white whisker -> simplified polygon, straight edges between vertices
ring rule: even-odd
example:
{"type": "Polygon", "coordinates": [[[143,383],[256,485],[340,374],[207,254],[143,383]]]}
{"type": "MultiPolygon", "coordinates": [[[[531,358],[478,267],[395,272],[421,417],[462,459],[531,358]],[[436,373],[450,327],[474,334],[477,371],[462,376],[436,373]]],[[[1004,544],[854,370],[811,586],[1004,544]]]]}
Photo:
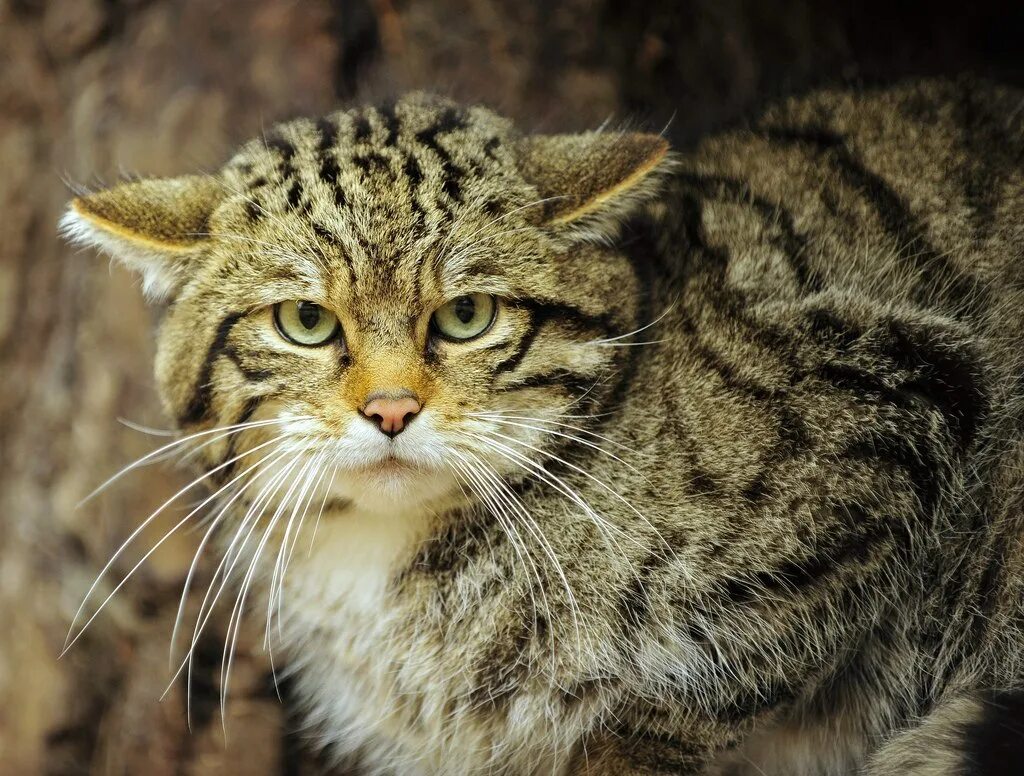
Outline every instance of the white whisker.
{"type": "MultiPolygon", "coordinates": [[[[289,498],[300,480],[297,476],[292,482],[277,507],[265,530],[261,539],[254,552],[248,568],[243,577],[238,597],[228,625],[222,660],[221,685],[221,697],[220,701],[222,725],[226,736],[226,710],[231,672],[240,632],[245,603],[259,560],[282,515],[287,507],[289,498]],[[232,620],[234,620],[234,634],[232,637],[232,620]]],[[[301,459],[301,453],[285,468],[289,474],[297,467],[301,459]]],[[[275,490],[275,496],[280,489],[279,485],[275,490]]]]}
{"type": "Polygon", "coordinates": [[[248,509],[214,572],[198,612],[192,637],[185,657],[172,677],[165,693],[169,691],[183,670],[187,668],[186,691],[186,715],[189,722],[191,717],[191,691],[194,651],[203,631],[212,615],[218,599],[226,586],[237,559],[247,543],[258,518],[254,519],[267,498],[270,491],[288,472],[287,465],[285,469],[271,475],[268,482],[264,484],[248,509]],[[245,538],[235,552],[236,546],[244,531],[245,538]],[[213,590],[219,579],[220,585],[215,594],[213,590]],[[246,527],[251,519],[252,525],[246,533],[246,527]]]}
{"type": "MultiPolygon", "coordinates": [[[[75,626],[85,607],[100,582],[122,553],[146,527],[183,494],[222,469],[261,449],[282,439],[282,435],[260,445],[233,458],[208,471],[185,486],[168,499],[137,527],[114,553],[102,569],[86,593],[81,604],[75,614],[69,627],[69,632],[61,655],[65,654],[70,647],[78,640],[105,605],[128,579],[127,576],[110,594],[72,640],[71,635],[75,631],[75,626]]],[[[143,561],[151,555],[161,544],[163,540],[155,546],[144,556],[143,561]]],[[[182,524],[199,509],[191,511],[180,524],[182,524]]],[[[204,504],[216,497],[216,493],[202,503],[204,504]]],[[[141,565],[141,560],[128,575],[141,565]]]]}
{"type": "Polygon", "coordinates": [[[162,453],[199,438],[214,434],[223,433],[223,437],[240,430],[262,427],[294,421],[307,420],[313,416],[293,416],[289,417],[242,423],[224,427],[217,427],[194,433],[163,446],[129,464],[110,477],[77,503],[76,508],[81,506],[89,501],[127,473],[143,466],[150,462],[162,453]]]}
{"type": "Polygon", "coordinates": [[[622,340],[633,336],[655,326],[667,316],[675,307],[674,303],[668,305],[662,313],[651,322],[632,331],[627,333],[612,337],[588,341],[586,344],[596,345],[601,344],[607,344],[622,340]]]}
{"type": "Polygon", "coordinates": [[[246,475],[251,475],[250,479],[239,488],[215,515],[197,548],[185,579],[179,605],[172,630],[169,651],[169,667],[173,667],[174,654],[180,628],[183,618],[187,597],[198,566],[200,558],[206,546],[233,503],[243,496],[248,489],[259,480],[259,474],[269,468],[288,455],[288,451],[277,450],[269,454],[236,477],[234,482],[246,475]]]}
{"type": "Polygon", "coordinates": [[[580,438],[574,435],[554,430],[523,423],[511,421],[503,419],[491,418],[492,422],[498,423],[504,425],[514,426],[528,429],[567,439],[597,451],[611,458],[617,462],[622,464],[635,473],[642,474],[638,469],[628,462],[618,456],[591,442],[580,438]]]}

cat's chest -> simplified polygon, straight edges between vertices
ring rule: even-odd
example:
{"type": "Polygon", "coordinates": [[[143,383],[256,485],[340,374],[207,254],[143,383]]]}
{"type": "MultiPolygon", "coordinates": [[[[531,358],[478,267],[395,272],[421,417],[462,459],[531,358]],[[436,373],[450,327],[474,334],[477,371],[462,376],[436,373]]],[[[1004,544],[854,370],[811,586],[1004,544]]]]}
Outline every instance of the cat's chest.
{"type": "MultiPolygon", "coordinates": [[[[285,637],[292,662],[298,667],[298,688],[328,737],[340,751],[364,752],[389,740],[393,746],[406,746],[415,733],[403,696],[408,695],[409,678],[400,678],[407,666],[412,665],[413,640],[402,633],[406,614],[388,584],[396,569],[414,552],[422,528],[417,515],[381,515],[350,511],[326,518],[319,529],[312,550],[290,570],[285,590],[285,637]]],[[[425,680],[435,665],[418,677],[415,685],[430,686],[425,680]]],[[[418,660],[431,662],[429,653],[418,656],[418,660]]]]}
{"type": "Polygon", "coordinates": [[[509,749],[543,762],[554,756],[548,772],[558,772],[556,751],[568,751],[574,724],[562,725],[567,740],[555,742],[540,731],[550,730],[550,690],[525,691],[499,713],[488,713],[490,690],[482,692],[481,655],[493,654],[495,631],[486,625],[490,609],[501,609],[482,600],[470,616],[462,607],[463,627],[452,628],[443,608],[426,591],[398,593],[390,582],[396,570],[407,564],[419,546],[423,533],[408,522],[376,525],[361,516],[356,520],[340,520],[320,530],[315,551],[291,572],[285,592],[285,636],[290,659],[297,668],[297,685],[302,701],[336,752],[357,754],[363,762],[404,763],[401,773],[444,773],[449,764],[458,763],[468,773],[470,764],[486,772],[493,757],[509,749]]]}

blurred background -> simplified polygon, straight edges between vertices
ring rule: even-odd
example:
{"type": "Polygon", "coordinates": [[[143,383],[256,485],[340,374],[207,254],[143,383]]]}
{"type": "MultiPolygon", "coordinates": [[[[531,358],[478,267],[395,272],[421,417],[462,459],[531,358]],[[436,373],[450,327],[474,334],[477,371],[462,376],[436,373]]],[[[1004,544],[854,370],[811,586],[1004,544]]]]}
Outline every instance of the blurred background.
{"type": "MultiPolygon", "coordinates": [[[[68,181],[97,187],[127,174],[166,175],[215,168],[237,144],[277,120],[422,88],[497,106],[529,129],[550,131],[593,127],[610,117],[661,130],[683,148],[718,127],[741,121],[768,100],[823,84],[873,85],[902,77],[970,72],[1017,84],[1024,80],[1024,3],[815,2],[811,0],[646,0],[333,0],[0,0],[0,774],[313,774],[323,770],[291,708],[287,680],[277,694],[257,637],[243,636],[223,735],[217,704],[222,622],[201,645],[194,683],[192,732],[185,725],[183,685],[174,682],[163,703],[158,701],[170,678],[166,650],[182,584],[198,536],[177,535],[135,575],[67,656],[58,659],[72,615],[99,569],[136,524],[186,482],[182,473],[160,466],[142,469],[78,510],[74,505],[112,472],[162,443],[117,421],[165,427],[151,379],[152,319],[131,276],[94,255],[68,250],[57,238],[56,223],[69,195],[68,181]]],[[[103,598],[139,556],[129,553],[98,592],[103,598]]],[[[141,540],[147,548],[180,512],[141,540]]]]}

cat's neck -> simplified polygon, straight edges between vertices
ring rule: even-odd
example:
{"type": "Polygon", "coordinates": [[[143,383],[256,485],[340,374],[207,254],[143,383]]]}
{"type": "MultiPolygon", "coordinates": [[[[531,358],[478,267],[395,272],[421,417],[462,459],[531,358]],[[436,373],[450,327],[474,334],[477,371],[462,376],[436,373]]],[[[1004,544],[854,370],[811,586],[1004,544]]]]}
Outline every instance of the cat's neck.
{"type": "Polygon", "coordinates": [[[289,593],[298,597],[300,606],[324,608],[324,614],[344,608],[356,611],[370,611],[379,609],[390,582],[399,571],[408,565],[435,523],[435,511],[423,506],[387,509],[369,509],[352,504],[324,514],[314,536],[306,547],[300,547],[301,559],[297,559],[288,584],[289,593]]]}

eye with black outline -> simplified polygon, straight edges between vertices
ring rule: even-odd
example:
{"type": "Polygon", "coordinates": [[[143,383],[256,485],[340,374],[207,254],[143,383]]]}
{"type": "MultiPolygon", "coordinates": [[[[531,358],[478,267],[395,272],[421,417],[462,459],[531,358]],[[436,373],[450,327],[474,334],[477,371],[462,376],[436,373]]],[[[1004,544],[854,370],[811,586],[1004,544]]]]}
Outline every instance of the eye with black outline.
{"type": "Polygon", "coordinates": [[[314,347],[326,345],[341,334],[341,325],[336,315],[315,302],[300,300],[290,300],[275,304],[273,310],[275,324],[279,333],[288,341],[301,346],[314,347]]]}
{"type": "Polygon", "coordinates": [[[435,311],[431,318],[431,327],[437,334],[446,339],[454,341],[467,341],[480,336],[488,330],[493,322],[497,311],[497,301],[493,295],[478,293],[456,297],[435,311]]]}

